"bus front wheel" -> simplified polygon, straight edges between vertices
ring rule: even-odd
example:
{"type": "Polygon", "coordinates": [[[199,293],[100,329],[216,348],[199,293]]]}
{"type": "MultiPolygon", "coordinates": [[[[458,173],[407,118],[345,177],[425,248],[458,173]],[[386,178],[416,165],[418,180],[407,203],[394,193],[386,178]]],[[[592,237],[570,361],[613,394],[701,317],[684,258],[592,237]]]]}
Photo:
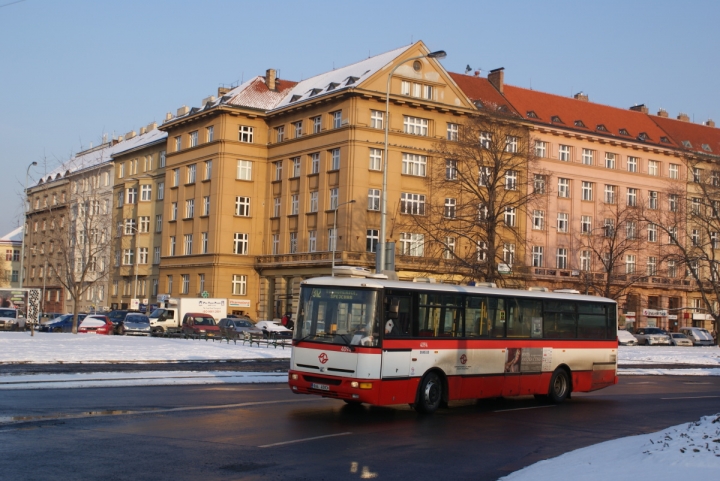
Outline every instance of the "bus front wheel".
{"type": "Polygon", "coordinates": [[[551,402],[556,403],[561,403],[566,399],[567,399],[570,393],[570,382],[568,374],[566,370],[560,368],[555,370],[550,381],[550,384],[548,392],[548,396],[551,402]]]}
{"type": "Polygon", "coordinates": [[[419,387],[418,400],[413,406],[415,410],[421,413],[432,413],[438,409],[442,402],[443,396],[443,385],[441,380],[437,373],[431,372],[425,375],[419,387]]]}

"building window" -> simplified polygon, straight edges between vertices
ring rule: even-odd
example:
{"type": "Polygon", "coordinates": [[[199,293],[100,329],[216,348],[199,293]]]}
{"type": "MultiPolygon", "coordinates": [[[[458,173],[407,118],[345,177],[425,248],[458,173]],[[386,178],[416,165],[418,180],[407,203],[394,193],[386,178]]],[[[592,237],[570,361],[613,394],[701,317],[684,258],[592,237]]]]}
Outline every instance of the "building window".
{"type": "Polygon", "coordinates": [[[366,229],[366,252],[377,252],[377,246],[379,242],[379,230],[373,229],[366,229]]]}
{"type": "Polygon", "coordinates": [[[206,142],[213,142],[214,140],[214,127],[212,126],[210,126],[206,128],[206,142]]]}
{"type": "Polygon", "coordinates": [[[189,288],[190,278],[189,274],[182,274],[181,277],[182,279],[181,294],[188,294],[189,292],[189,288]]]}
{"type": "Polygon", "coordinates": [[[677,164],[670,164],[669,167],[669,175],[670,179],[678,179],[679,177],[679,165],[677,164]]]}
{"type": "Polygon", "coordinates": [[[651,209],[656,210],[658,207],[658,192],[656,191],[649,191],[648,196],[648,207],[651,209]]]}
{"type": "Polygon", "coordinates": [[[248,254],[248,233],[234,233],[233,254],[244,255],[248,254]]]}
{"type": "Polygon", "coordinates": [[[208,232],[202,232],[201,235],[201,253],[204,254],[208,253],[208,232]]]}
{"type": "Polygon", "coordinates": [[[427,157],[423,155],[415,154],[403,153],[402,162],[402,174],[425,177],[426,173],[427,157]]]}
{"type": "Polygon", "coordinates": [[[490,167],[480,167],[478,175],[478,185],[482,187],[487,187],[491,183],[492,179],[492,172],[490,167]]]}
{"type": "Polygon", "coordinates": [[[279,253],[279,234],[273,234],[272,237],[272,255],[278,255],[279,253]]]}
{"type": "Polygon", "coordinates": [[[336,112],[331,112],[330,114],[332,118],[333,128],[336,129],[341,127],[342,123],[342,111],[334,111],[336,112]]]}
{"type": "Polygon", "coordinates": [[[657,258],[653,256],[647,258],[647,275],[650,276],[656,276],[657,274],[657,258]]]}
{"type": "Polygon", "coordinates": [[[160,168],[164,168],[166,165],[166,150],[165,152],[164,150],[160,152],[160,156],[159,165],[160,168]]]}
{"type": "Polygon", "coordinates": [[[424,234],[408,233],[403,232],[400,236],[401,255],[421,257],[424,255],[424,234]]]}
{"type": "Polygon", "coordinates": [[[487,260],[487,242],[483,241],[478,241],[476,244],[476,251],[477,261],[479,262],[483,262],[487,260]]]}
{"type": "Polygon", "coordinates": [[[587,250],[582,250],[580,256],[580,269],[587,272],[591,270],[591,251],[587,250]]]}
{"type": "Polygon", "coordinates": [[[383,129],[384,113],[385,112],[375,110],[371,110],[371,128],[379,129],[383,129]]]}
{"type": "Polygon", "coordinates": [[[331,158],[331,163],[330,170],[339,170],[340,168],[340,150],[341,149],[337,148],[336,149],[332,149],[330,152],[331,158]]]}
{"type": "Polygon", "coordinates": [[[313,123],[313,133],[320,133],[321,131],[321,122],[322,124],[321,116],[317,116],[310,119],[313,123]]]}
{"type": "Polygon", "coordinates": [[[189,147],[194,147],[198,145],[198,131],[194,131],[189,133],[189,138],[190,142],[189,147]]]}
{"type": "Polygon", "coordinates": [[[282,161],[275,161],[277,162],[273,162],[274,170],[274,181],[278,181],[282,180],[282,161]]]}
{"type": "Polygon", "coordinates": [[[695,183],[700,183],[702,178],[702,169],[696,167],[692,169],[692,175],[694,184],[695,183]]]}
{"type": "Polygon", "coordinates": [[[445,170],[446,180],[457,180],[458,173],[457,166],[457,160],[446,159],[446,166],[445,170]]]}
{"type": "Polygon", "coordinates": [[[569,214],[567,213],[558,213],[557,216],[557,231],[560,233],[567,233],[568,231],[569,218],[569,214]]]}
{"type": "Polygon", "coordinates": [[[300,177],[301,173],[301,162],[300,157],[295,157],[291,159],[292,167],[292,177],[295,178],[300,177]]]}
{"type": "Polygon", "coordinates": [[[381,193],[380,189],[368,189],[368,210],[373,211],[380,211],[381,193]]]}
{"type": "Polygon", "coordinates": [[[546,190],[546,176],[541,174],[534,174],[534,180],[533,184],[534,188],[534,193],[539,194],[544,194],[546,190]]]}
{"type": "Polygon", "coordinates": [[[635,188],[627,188],[627,205],[633,207],[637,206],[637,189],[635,188]]]}
{"type": "Polygon", "coordinates": [[[609,169],[615,169],[616,161],[616,157],[614,153],[606,153],[605,156],[605,167],[609,169]]]}
{"type": "Polygon", "coordinates": [[[126,189],[126,203],[129,204],[135,204],[137,201],[137,188],[133,187],[131,188],[126,189]]]}
{"type": "Polygon", "coordinates": [[[176,136],[175,139],[175,151],[179,151],[181,150],[182,142],[181,136],[176,136]]]}
{"type": "Polygon", "coordinates": [[[547,142],[536,140],[535,143],[535,155],[540,158],[546,158],[547,156],[547,142]]]}
{"type": "Polygon", "coordinates": [[[604,202],[608,204],[614,204],[616,203],[617,191],[617,186],[611,185],[605,185],[604,196],[604,202]]]}
{"type": "Polygon", "coordinates": [[[629,156],[627,159],[627,168],[628,172],[636,173],[638,170],[639,159],[636,157],[629,156]]]}
{"type": "Polygon", "coordinates": [[[148,248],[146,247],[142,247],[138,249],[138,260],[139,264],[148,264],[148,248]]]}
{"type": "Polygon", "coordinates": [[[590,234],[592,230],[592,217],[590,216],[581,216],[581,233],[584,234],[590,234]]]}
{"type": "Polygon", "coordinates": [[[142,185],[141,188],[141,201],[150,201],[152,196],[152,186],[150,185],[142,185]]]}
{"type": "Polygon", "coordinates": [[[334,228],[330,228],[332,229],[328,229],[328,250],[332,251],[336,250],[336,229],[334,228]]]}
{"type": "Polygon", "coordinates": [[[488,132],[481,132],[480,135],[480,146],[485,149],[489,149],[490,148],[491,140],[491,134],[488,132]]]}
{"type": "Polygon", "coordinates": [[[198,275],[198,281],[199,291],[202,295],[203,292],[205,292],[205,274],[203,273],[199,274],[198,275]]]}
{"type": "Polygon", "coordinates": [[[289,236],[289,242],[290,240],[289,249],[289,254],[293,254],[297,253],[297,249],[298,241],[297,232],[291,232],[289,236]]]}
{"type": "Polygon", "coordinates": [[[659,163],[660,162],[652,160],[648,161],[648,174],[654,176],[658,176],[659,174],[659,163]]]}
{"type": "Polygon", "coordinates": [[[593,199],[593,183],[584,181],[582,183],[582,200],[585,201],[592,201],[593,199]]]}
{"type": "Polygon", "coordinates": [[[625,223],[626,231],[626,238],[629,239],[635,239],[637,236],[637,232],[636,223],[633,221],[629,221],[625,223]]]}
{"type": "Polygon", "coordinates": [[[159,264],[160,262],[161,253],[160,246],[156,246],[155,248],[154,246],[154,254],[153,263],[155,264],[159,264]]]}
{"type": "Polygon", "coordinates": [[[544,250],[543,246],[532,246],[532,267],[543,267],[543,260],[544,250]]]}
{"type": "Polygon", "coordinates": [[[303,129],[303,124],[302,120],[297,122],[293,123],[294,131],[294,136],[295,138],[299,138],[301,137],[303,132],[302,127],[303,129]]]}
{"type": "Polygon", "coordinates": [[[556,259],[556,267],[559,269],[567,269],[567,248],[557,248],[556,259]]]}
{"type": "Polygon", "coordinates": [[[517,184],[518,172],[513,170],[508,170],[505,174],[505,190],[517,190],[517,184]]]}
{"type": "Polygon", "coordinates": [[[559,160],[564,161],[570,161],[570,146],[566,145],[559,145],[559,160]]]}
{"type": "Polygon", "coordinates": [[[647,226],[647,234],[648,242],[657,242],[657,225],[653,223],[649,223],[647,226]]]}
{"type": "Polygon", "coordinates": [[[401,193],[401,213],[405,214],[418,215],[425,215],[425,195],[420,194],[408,193],[401,193]]]}
{"type": "Polygon", "coordinates": [[[168,291],[167,292],[168,294],[172,294],[173,286],[173,277],[172,275],[168,275],[167,278],[167,287],[168,291]]]}
{"type": "Polygon", "coordinates": [[[452,198],[445,198],[444,211],[444,216],[451,219],[456,217],[456,199],[452,198]]]}
{"type": "Polygon", "coordinates": [[[504,215],[504,222],[506,226],[510,227],[514,227],[516,222],[516,209],[513,207],[506,206],[505,208],[504,215]]]}
{"type": "Polygon", "coordinates": [[[311,193],[310,191],[309,202],[309,211],[310,213],[314,213],[318,211],[318,191],[312,191],[311,193]]]}
{"type": "Polygon", "coordinates": [[[246,197],[236,196],[235,209],[235,216],[250,217],[250,198],[246,197]]]}
{"type": "Polygon", "coordinates": [[[175,256],[176,242],[176,237],[174,236],[170,236],[169,249],[169,255],[171,256],[175,256]]]}
{"type": "Polygon", "coordinates": [[[203,216],[207,216],[210,215],[210,196],[204,196],[203,199],[203,216]]]}
{"type": "Polygon", "coordinates": [[[634,274],[636,271],[636,257],[637,256],[628,254],[626,256],[625,273],[628,274],[634,274]]]}
{"type": "Polygon", "coordinates": [[[447,123],[447,140],[452,141],[456,141],[458,140],[459,132],[459,125],[455,123],[447,123]]]}
{"type": "Polygon", "coordinates": [[[173,177],[173,186],[175,187],[179,186],[180,180],[180,169],[178,168],[174,169],[173,169],[172,173],[173,177]]]}
{"type": "Polygon", "coordinates": [[[335,210],[338,208],[339,198],[339,189],[337,188],[333,188],[331,189],[330,190],[330,197],[329,210],[335,210]]]}
{"type": "Polygon", "coordinates": [[[571,197],[570,196],[570,188],[569,183],[570,183],[569,179],[563,178],[559,178],[558,181],[558,197],[567,198],[571,197]]]}
{"type": "MultiPolygon", "coordinates": [[[[135,219],[129,218],[124,220],[124,234],[127,235],[132,235],[135,233],[136,229],[136,223],[135,219]]],[[[82,245],[84,243],[82,239],[83,239],[83,234],[81,230],[79,237],[80,239],[79,243],[82,245]]]]}
{"type": "Polygon", "coordinates": [[[678,208],[678,195],[676,194],[669,194],[668,197],[668,202],[669,210],[672,212],[677,212],[678,208]]]}
{"type": "Polygon", "coordinates": [[[590,149],[587,149],[583,148],[582,153],[582,163],[585,165],[594,165],[594,155],[595,151],[590,149]]]}
{"type": "Polygon", "coordinates": [[[239,126],[239,141],[246,143],[253,143],[253,135],[254,131],[253,127],[247,126],[239,126]]]}
{"type": "Polygon", "coordinates": [[[243,275],[233,275],[232,280],[232,294],[235,295],[243,295],[243,296],[247,294],[247,276],[243,275]]]}
{"type": "Polygon", "coordinates": [[[193,218],[194,216],[194,199],[187,199],[185,203],[185,218],[193,218]]]}
{"type": "Polygon", "coordinates": [[[534,210],[533,213],[533,230],[544,230],[544,222],[545,212],[541,210],[534,210]]]}
{"type": "Polygon", "coordinates": [[[692,229],[691,232],[691,242],[693,246],[699,246],[700,244],[700,234],[698,229],[692,229]]]}
{"type": "Polygon", "coordinates": [[[453,259],[455,250],[455,237],[445,237],[445,248],[443,252],[443,258],[447,260],[453,259]]]}
{"type": "Polygon", "coordinates": [[[482,203],[481,202],[478,206],[478,221],[483,222],[487,220],[488,218],[489,210],[486,204],[482,203]]]}
{"type": "Polygon", "coordinates": [[[317,250],[317,231],[315,230],[311,230],[309,231],[308,232],[308,252],[316,252],[317,250]]]}
{"type": "Polygon", "coordinates": [[[419,118],[407,116],[404,116],[404,132],[408,134],[426,136],[428,135],[428,127],[429,123],[428,119],[419,118]]]}
{"type": "Polygon", "coordinates": [[[507,244],[503,244],[503,259],[504,263],[511,267],[514,263],[515,249],[515,244],[511,244],[505,243],[507,244]]]}
{"type": "Polygon", "coordinates": [[[276,143],[280,143],[284,141],[284,132],[285,134],[284,126],[279,126],[275,128],[276,134],[276,143]]]}
{"type": "Polygon", "coordinates": [[[382,162],[383,150],[375,148],[370,148],[369,166],[369,170],[373,170],[378,171],[382,170],[382,162]]]}
{"type": "Polygon", "coordinates": [[[281,204],[281,198],[276,196],[273,200],[273,217],[278,217],[280,216],[281,204]]]}
{"type": "Polygon", "coordinates": [[[145,233],[149,232],[150,226],[150,217],[148,216],[140,216],[139,219],[139,224],[138,229],[140,233],[145,233]]]}
{"type": "Polygon", "coordinates": [[[314,153],[310,154],[311,160],[311,174],[318,174],[320,170],[320,154],[316,152],[317,153],[314,153]]]}
{"type": "Polygon", "coordinates": [[[289,215],[298,215],[299,213],[299,194],[292,194],[291,197],[291,214],[289,215]]]}
{"type": "Polygon", "coordinates": [[[237,163],[237,180],[252,180],[252,161],[238,160],[237,163]]]}
{"type": "Polygon", "coordinates": [[[518,145],[518,141],[517,137],[513,136],[506,136],[506,140],[505,151],[511,153],[516,153],[517,151],[518,145]]]}
{"type": "Polygon", "coordinates": [[[209,160],[204,162],[204,180],[209,180],[211,179],[212,169],[212,160],[209,160]]]}

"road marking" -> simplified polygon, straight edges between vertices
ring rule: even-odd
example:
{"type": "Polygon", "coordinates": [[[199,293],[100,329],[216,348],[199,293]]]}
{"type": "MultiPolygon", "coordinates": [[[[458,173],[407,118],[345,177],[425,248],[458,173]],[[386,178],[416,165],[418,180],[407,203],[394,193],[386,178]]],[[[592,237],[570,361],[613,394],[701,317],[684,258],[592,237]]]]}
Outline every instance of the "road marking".
{"type": "Polygon", "coordinates": [[[709,385],[713,383],[708,382],[685,382],[682,384],[691,385],[709,385]]]}
{"type": "Polygon", "coordinates": [[[298,443],[315,440],[333,437],[343,436],[352,434],[352,432],[346,432],[342,433],[320,436],[300,439],[282,442],[274,443],[265,445],[257,446],[260,448],[265,448],[283,445],[298,443]]]}
{"type": "Polygon", "coordinates": [[[681,397],[665,398],[661,398],[661,400],[676,400],[695,399],[699,399],[716,398],[720,398],[720,396],[696,396],[694,397],[681,397]]]}
{"type": "Polygon", "coordinates": [[[629,382],[624,384],[633,385],[637,385],[654,384],[658,384],[655,382],[629,382]]]}
{"type": "Polygon", "coordinates": [[[218,405],[196,406],[136,411],[123,410],[87,411],[82,413],[32,416],[0,416],[0,426],[28,422],[46,421],[72,419],[80,419],[89,417],[108,416],[120,416],[154,414],[158,414],[204,410],[230,409],[263,405],[267,405],[293,402],[294,403],[302,402],[319,401],[323,398],[314,398],[302,399],[263,401],[218,405]]]}
{"type": "Polygon", "coordinates": [[[555,405],[545,405],[541,406],[534,406],[530,407],[518,408],[509,409],[492,411],[496,413],[501,412],[513,411],[522,410],[537,409],[542,408],[555,407],[555,405]]]}

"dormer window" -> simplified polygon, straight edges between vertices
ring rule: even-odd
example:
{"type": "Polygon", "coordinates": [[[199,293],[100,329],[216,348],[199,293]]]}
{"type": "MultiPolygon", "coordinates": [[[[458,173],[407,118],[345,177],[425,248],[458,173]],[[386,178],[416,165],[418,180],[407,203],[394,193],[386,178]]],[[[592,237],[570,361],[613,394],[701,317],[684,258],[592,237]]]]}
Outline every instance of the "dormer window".
{"type": "Polygon", "coordinates": [[[688,140],[684,140],[683,142],[682,140],[682,145],[686,148],[692,148],[692,144],[688,140]]]}
{"type": "Polygon", "coordinates": [[[651,140],[647,133],[643,132],[641,132],[638,136],[638,140],[643,141],[651,140]]]}
{"type": "Polygon", "coordinates": [[[295,102],[299,100],[302,96],[300,95],[293,95],[291,98],[290,102],[295,102]]]}
{"type": "Polygon", "coordinates": [[[660,137],[660,139],[661,143],[667,143],[669,144],[670,142],[669,138],[664,136],[660,137]]]}
{"type": "Polygon", "coordinates": [[[537,114],[533,111],[527,111],[527,118],[534,118],[534,119],[538,118],[537,114]]]}
{"type": "Polygon", "coordinates": [[[582,120],[576,120],[574,123],[575,126],[578,127],[586,128],[586,127],[582,120]]]}
{"type": "Polygon", "coordinates": [[[554,123],[558,123],[562,124],[563,122],[559,116],[552,116],[551,118],[551,122],[554,123]]]}
{"type": "Polygon", "coordinates": [[[708,152],[712,152],[712,150],[708,144],[702,144],[703,151],[704,150],[708,152]]]}
{"type": "Polygon", "coordinates": [[[357,77],[351,77],[353,76],[349,77],[348,78],[345,84],[347,87],[347,85],[351,85],[358,81],[360,79],[357,77]]]}
{"type": "Polygon", "coordinates": [[[478,108],[484,108],[483,102],[479,100],[475,100],[477,101],[474,101],[474,105],[478,108]]]}
{"type": "Polygon", "coordinates": [[[333,82],[328,85],[327,90],[328,91],[334,90],[339,84],[333,82]]]}
{"type": "Polygon", "coordinates": [[[596,128],[597,131],[603,132],[607,132],[607,128],[602,124],[598,124],[596,128]]]}
{"type": "Polygon", "coordinates": [[[619,134],[621,135],[628,136],[630,135],[628,131],[626,129],[622,128],[619,129],[619,134]]]}
{"type": "Polygon", "coordinates": [[[323,90],[316,88],[315,88],[310,91],[310,96],[314,96],[320,93],[323,90]]]}

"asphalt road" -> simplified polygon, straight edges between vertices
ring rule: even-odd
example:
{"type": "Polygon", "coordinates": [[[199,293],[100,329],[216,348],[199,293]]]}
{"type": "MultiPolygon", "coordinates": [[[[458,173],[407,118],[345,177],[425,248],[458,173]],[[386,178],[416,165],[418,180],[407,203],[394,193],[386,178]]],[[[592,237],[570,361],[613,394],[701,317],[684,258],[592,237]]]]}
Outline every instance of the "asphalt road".
{"type": "Polygon", "coordinates": [[[431,416],[420,416],[406,406],[382,408],[353,408],[338,401],[292,394],[285,385],[249,385],[146,387],[29,391],[4,391],[0,396],[0,478],[11,480],[83,479],[122,480],[254,480],[259,479],[282,480],[389,479],[398,480],[494,480],[530,464],[594,443],[625,436],[652,432],[720,411],[720,377],[645,377],[627,376],[618,385],[595,393],[578,394],[561,406],[542,406],[529,397],[491,401],[455,403],[431,416]]]}

